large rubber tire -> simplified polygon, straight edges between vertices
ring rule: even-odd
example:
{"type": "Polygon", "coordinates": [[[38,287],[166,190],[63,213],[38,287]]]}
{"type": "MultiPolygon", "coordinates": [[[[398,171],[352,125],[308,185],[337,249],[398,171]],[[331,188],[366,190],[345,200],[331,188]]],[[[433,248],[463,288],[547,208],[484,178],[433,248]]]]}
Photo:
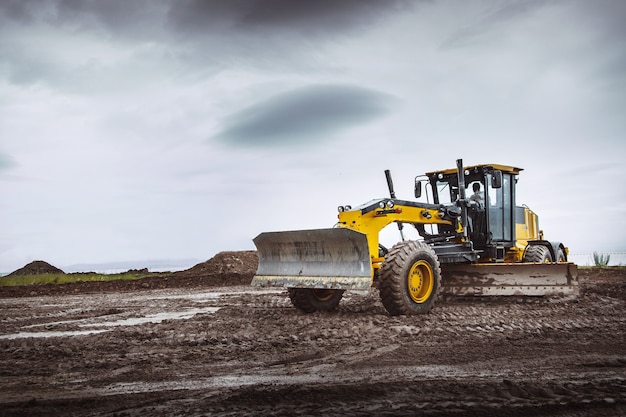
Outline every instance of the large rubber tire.
{"type": "Polygon", "coordinates": [[[563,249],[559,248],[558,252],[557,253],[556,262],[562,263],[563,262],[567,262],[567,258],[563,249]]]}
{"type": "Polygon", "coordinates": [[[536,263],[549,263],[553,262],[552,257],[548,248],[544,246],[540,245],[529,245],[526,249],[526,251],[523,258],[523,262],[536,263]]]}
{"type": "Polygon", "coordinates": [[[381,267],[380,276],[380,294],[381,300],[388,313],[393,316],[423,314],[428,313],[433,307],[439,294],[441,283],[441,270],[437,256],[433,249],[426,243],[417,241],[408,241],[399,243],[392,247],[381,267]]]}
{"type": "Polygon", "coordinates": [[[292,304],[298,309],[306,313],[312,313],[316,311],[331,311],[337,308],[345,290],[325,289],[295,288],[289,288],[288,291],[292,304]]]}

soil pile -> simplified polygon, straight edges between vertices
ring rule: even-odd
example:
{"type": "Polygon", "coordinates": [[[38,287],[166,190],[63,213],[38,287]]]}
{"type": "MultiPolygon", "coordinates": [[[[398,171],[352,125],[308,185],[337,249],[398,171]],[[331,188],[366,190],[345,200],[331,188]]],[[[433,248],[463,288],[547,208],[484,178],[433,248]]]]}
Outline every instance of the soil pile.
{"type": "Polygon", "coordinates": [[[186,279],[190,277],[197,278],[209,278],[212,280],[218,279],[225,282],[221,284],[231,284],[236,285],[249,283],[256,271],[259,260],[255,251],[240,251],[236,252],[220,252],[212,258],[205,262],[200,263],[189,269],[172,274],[172,278],[186,279]]]}
{"type": "Polygon", "coordinates": [[[191,280],[196,285],[201,282],[204,285],[216,286],[229,285],[244,285],[249,284],[257,269],[258,263],[258,257],[255,251],[227,251],[219,253],[212,258],[187,270],[176,272],[169,279],[183,282],[191,280]]]}
{"type": "Polygon", "coordinates": [[[23,276],[28,275],[51,274],[64,274],[64,271],[44,261],[36,260],[15,271],[7,276],[23,276]]]}
{"type": "MultiPolygon", "coordinates": [[[[90,281],[61,284],[42,284],[19,286],[0,286],[0,297],[13,297],[47,295],[57,295],[77,293],[112,292],[121,292],[153,289],[176,288],[198,288],[224,286],[249,285],[257,269],[258,259],[256,251],[225,251],[217,254],[212,258],[183,271],[178,271],[166,276],[156,273],[150,273],[146,268],[138,270],[132,270],[128,272],[145,274],[145,277],[136,280],[90,281]]],[[[34,274],[34,270],[42,271],[64,273],[60,270],[42,261],[35,261],[16,271],[10,275],[17,274],[21,271],[25,274],[34,274]]]]}

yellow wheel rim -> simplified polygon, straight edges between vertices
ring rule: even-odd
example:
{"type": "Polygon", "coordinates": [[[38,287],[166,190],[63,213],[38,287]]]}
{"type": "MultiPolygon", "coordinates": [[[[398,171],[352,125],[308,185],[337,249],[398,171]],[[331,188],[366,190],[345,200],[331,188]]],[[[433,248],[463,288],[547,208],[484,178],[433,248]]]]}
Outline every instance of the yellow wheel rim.
{"type": "Polygon", "coordinates": [[[313,289],[313,294],[317,300],[322,301],[327,301],[332,298],[333,294],[334,294],[334,290],[324,289],[313,289]]]}
{"type": "Polygon", "coordinates": [[[434,287],[434,273],[429,263],[423,260],[421,260],[414,263],[409,272],[407,281],[409,297],[416,303],[423,303],[427,301],[431,295],[434,287]]]}

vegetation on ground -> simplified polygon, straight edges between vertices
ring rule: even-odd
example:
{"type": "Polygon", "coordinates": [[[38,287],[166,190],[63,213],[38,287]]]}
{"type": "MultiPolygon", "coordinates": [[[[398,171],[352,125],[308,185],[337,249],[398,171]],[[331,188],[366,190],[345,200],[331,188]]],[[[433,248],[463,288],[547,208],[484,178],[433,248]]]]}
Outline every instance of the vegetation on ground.
{"type": "Polygon", "coordinates": [[[98,282],[120,280],[135,280],[148,277],[164,277],[170,275],[172,272],[157,272],[130,271],[122,273],[106,274],[92,272],[84,273],[50,273],[26,275],[17,275],[0,277],[0,286],[13,286],[22,285],[45,284],[61,284],[79,282],[98,282]]]}
{"type": "Polygon", "coordinates": [[[610,259],[610,255],[608,254],[601,254],[597,252],[593,252],[593,258],[595,266],[601,267],[605,267],[608,266],[610,259]]]}

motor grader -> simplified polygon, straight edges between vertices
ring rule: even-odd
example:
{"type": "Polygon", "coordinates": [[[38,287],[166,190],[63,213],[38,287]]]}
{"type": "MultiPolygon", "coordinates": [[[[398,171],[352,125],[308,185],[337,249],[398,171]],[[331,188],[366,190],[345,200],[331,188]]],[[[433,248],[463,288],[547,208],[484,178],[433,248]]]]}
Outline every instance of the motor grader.
{"type": "Polygon", "coordinates": [[[538,217],[528,206],[516,206],[516,185],[521,168],[497,164],[484,164],[464,167],[460,158],[455,168],[431,172],[415,177],[415,198],[422,201],[409,201],[396,198],[390,171],[385,171],[390,197],[375,199],[355,207],[340,205],[337,223],[334,228],[260,233],[254,240],[259,259],[258,269],[251,285],[286,287],[294,307],[306,312],[330,310],[336,308],[346,290],[367,291],[372,287],[378,287],[382,303],[390,315],[424,314],[430,311],[441,294],[456,296],[549,296],[578,294],[577,266],[567,261],[568,250],[562,243],[545,240],[538,224],[538,217]],[[381,230],[395,222],[400,230],[401,240],[388,250],[379,241],[381,230]],[[414,226],[420,236],[419,240],[405,240],[403,228],[407,225],[414,226]],[[469,197],[470,187],[475,192],[469,197]]]}

